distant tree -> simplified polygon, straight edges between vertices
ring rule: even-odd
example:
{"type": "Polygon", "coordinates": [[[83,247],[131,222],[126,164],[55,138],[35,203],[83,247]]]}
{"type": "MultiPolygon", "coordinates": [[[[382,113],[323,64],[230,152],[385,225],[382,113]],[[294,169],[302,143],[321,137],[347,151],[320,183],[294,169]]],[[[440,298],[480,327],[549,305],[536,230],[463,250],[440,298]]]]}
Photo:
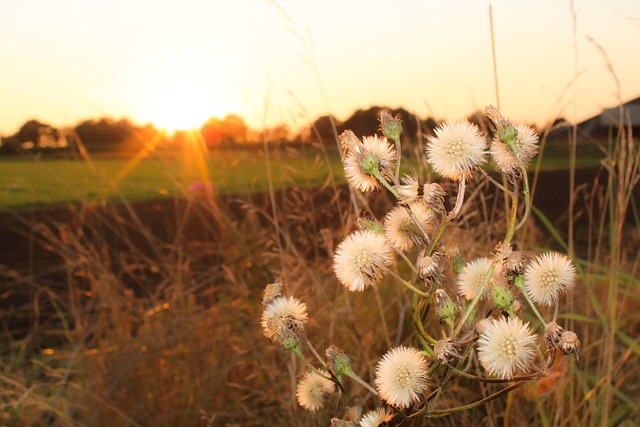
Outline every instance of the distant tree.
{"type": "Polygon", "coordinates": [[[12,154],[21,151],[21,147],[22,143],[14,134],[10,136],[1,138],[0,151],[1,154],[12,154]]]}
{"type": "Polygon", "coordinates": [[[239,115],[231,114],[224,117],[221,124],[223,138],[233,143],[238,143],[245,142],[247,134],[248,128],[243,119],[239,115]]]}
{"type": "Polygon", "coordinates": [[[218,144],[222,141],[222,123],[220,119],[216,117],[211,117],[203,124],[200,130],[202,135],[205,142],[208,147],[212,147],[218,144]]]}
{"type": "Polygon", "coordinates": [[[97,120],[88,120],[81,123],[74,128],[75,132],[79,139],[87,150],[107,150],[121,148],[127,142],[131,142],[137,129],[128,120],[124,119],[116,121],[108,118],[104,118],[97,120]]]}
{"type": "Polygon", "coordinates": [[[31,143],[34,149],[38,149],[42,146],[56,146],[59,139],[59,134],[57,130],[51,126],[40,122],[36,120],[29,120],[20,128],[18,132],[14,135],[23,146],[31,143]]]}
{"type": "Polygon", "coordinates": [[[373,106],[366,110],[360,109],[356,110],[341,126],[341,131],[343,130],[350,129],[359,137],[376,134],[379,127],[379,119],[380,113],[383,109],[377,106],[373,106]]]}
{"type": "Polygon", "coordinates": [[[309,130],[309,136],[313,139],[318,138],[322,141],[335,141],[335,137],[333,129],[333,125],[339,125],[339,121],[335,117],[331,115],[324,115],[316,119],[312,124],[309,130]]]}
{"type": "Polygon", "coordinates": [[[203,137],[206,143],[207,147],[213,147],[221,143],[233,144],[242,143],[247,141],[249,128],[241,117],[234,114],[226,115],[222,120],[216,117],[212,117],[206,121],[200,130],[203,137]]]}

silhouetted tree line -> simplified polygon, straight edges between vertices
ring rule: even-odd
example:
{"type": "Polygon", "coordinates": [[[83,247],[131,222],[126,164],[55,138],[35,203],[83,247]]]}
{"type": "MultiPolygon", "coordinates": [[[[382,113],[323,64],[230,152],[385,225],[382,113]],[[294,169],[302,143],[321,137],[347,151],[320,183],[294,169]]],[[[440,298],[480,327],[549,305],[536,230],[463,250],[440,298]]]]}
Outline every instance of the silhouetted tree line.
{"type": "MultiPolygon", "coordinates": [[[[0,154],[23,152],[50,152],[78,154],[84,151],[93,152],[128,153],[139,150],[148,143],[168,149],[178,149],[190,142],[187,132],[180,131],[170,134],[157,129],[151,124],[137,125],[126,119],[101,118],[93,120],[86,120],[72,127],[57,129],[51,125],[34,120],[27,121],[15,134],[0,138],[0,154]]],[[[439,123],[433,118],[422,119],[402,108],[392,109],[376,106],[365,109],[359,109],[343,122],[332,116],[321,116],[295,134],[284,125],[279,125],[258,131],[250,129],[241,117],[231,114],[221,119],[213,116],[199,128],[202,139],[208,148],[250,147],[257,144],[261,145],[264,140],[281,142],[302,144],[311,142],[335,145],[335,136],[348,129],[361,136],[379,133],[379,119],[381,112],[386,111],[402,120],[404,132],[401,136],[413,142],[419,134],[429,135],[439,123]]],[[[466,118],[479,125],[486,133],[491,133],[491,127],[487,125],[486,118],[482,112],[477,112],[466,118]]]]}

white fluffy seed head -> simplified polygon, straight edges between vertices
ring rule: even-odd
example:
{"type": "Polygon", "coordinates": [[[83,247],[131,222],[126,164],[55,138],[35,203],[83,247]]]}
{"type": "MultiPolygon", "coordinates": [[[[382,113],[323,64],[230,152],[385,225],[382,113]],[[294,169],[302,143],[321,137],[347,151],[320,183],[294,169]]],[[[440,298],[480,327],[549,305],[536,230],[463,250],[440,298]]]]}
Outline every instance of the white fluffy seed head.
{"type": "Polygon", "coordinates": [[[384,423],[388,423],[393,418],[393,414],[389,409],[385,408],[377,408],[366,413],[361,419],[358,425],[361,427],[378,427],[384,423]]]}
{"type": "Polygon", "coordinates": [[[525,291],[535,303],[549,306],[558,300],[560,294],[564,293],[569,289],[574,286],[576,278],[576,269],[568,258],[564,255],[554,252],[549,252],[538,256],[528,265],[525,271],[524,286],[525,291]]]}
{"type": "Polygon", "coordinates": [[[485,158],[486,142],[485,138],[476,125],[466,121],[451,123],[445,123],[435,128],[435,136],[428,137],[428,144],[426,150],[427,160],[437,173],[444,177],[459,181],[462,175],[468,175],[477,166],[484,162],[485,158]]]}
{"type": "Polygon", "coordinates": [[[378,234],[370,230],[359,230],[348,236],[339,244],[334,257],[334,271],[342,285],[351,291],[362,291],[369,287],[375,286],[384,276],[388,266],[393,262],[393,250],[383,235],[378,234]]]}
{"type": "MultiPolygon", "coordinates": [[[[406,207],[398,205],[391,210],[386,216],[384,222],[384,230],[388,240],[399,249],[404,251],[418,245],[427,243],[418,225],[409,214],[406,207]]],[[[418,201],[409,204],[408,206],[422,228],[428,234],[434,230],[435,217],[433,211],[426,206],[423,202],[418,201]]]]}
{"type": "Polygon", "coordinates": [[[293,297],[278,296],[270,301],[265,307],[261,319],[261,324],[264,336],[275,342],[280,342],[283,338],[293,336],[300,336],[304,331],[304,327],[308,318],[306,305],[293,297]]]}
{"type": "Polygon", "coordinates": [[[416,348],[400,346],[392,349],[387,352],[379,362],[377,366],[375,383],[382,399],[391,405],[401,409],[406,408],[419,401],[427,387],[428,383],[428,361],[416,348]]]}
{"type": "MultiPolygon", "coordinates": [[[[457,282],[460,294],[468,300],[472,300],[478,293],[484,283],[487,274],[491,265],[491,259],[484,257],[478,258],[466,264],[458,276],[457,282]]],[[[489,294],[489,286],[486,286],[481,298],[484,299],[488,298],[489,294]]]]}
{"type": "Polygon", "coordinates": [[[503,379],[510,379],[517,375],[526,373],[532,366],[536,353],[537,337],[530,333],[529,325],[524,323],[518,318],[511,317],[507,319],[502,317],[484,324],[478,340],[478,359],[489,375],[503,379]]]}
{"type": "MultiPolygon", "coordinates": [[[[312,412],[316,412],[323,407],[326,399],[333,394],[335,390],[335,386],[332,381],[313,372],[308,372],[298,384],[297,386],[296,393],[298,403],[305,409],[312,412]]],[[[329,377],[329,374],[323,370],[318,371],[324,376],[329,377]]]]}

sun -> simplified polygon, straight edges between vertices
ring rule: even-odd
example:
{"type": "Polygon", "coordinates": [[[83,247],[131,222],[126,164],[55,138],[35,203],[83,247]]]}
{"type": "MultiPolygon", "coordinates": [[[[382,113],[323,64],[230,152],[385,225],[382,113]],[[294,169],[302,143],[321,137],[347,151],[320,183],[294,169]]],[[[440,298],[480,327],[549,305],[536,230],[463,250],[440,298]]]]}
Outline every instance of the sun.
{"type": "Polygon", "coordinates": [[[220,108],[216,105],[206,87],[189,78],[179,76],[161,82],[158,86],[148,97],[147,117],[155,126],[171,132],[178,130],[189,130],[199,128],[212,116],[219,114],[220,108]]]}

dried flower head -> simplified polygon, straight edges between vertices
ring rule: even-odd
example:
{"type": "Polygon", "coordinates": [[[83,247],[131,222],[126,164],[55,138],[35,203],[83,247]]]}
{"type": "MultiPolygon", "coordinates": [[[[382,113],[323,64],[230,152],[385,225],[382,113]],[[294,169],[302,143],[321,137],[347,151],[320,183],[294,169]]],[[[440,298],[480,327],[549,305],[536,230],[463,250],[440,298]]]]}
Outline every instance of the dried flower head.
{"type": "Polygon", "coordinates": [[[398,202],[401,204],[407,204],[421,200],[425,202],[427,206],[437,212],[444,212],[444,197],[446,193],[440,184],[436,183],[428,183],[421,186],[418,181],[417,177],[414,175],[405,175],[402,179],[401,184],[395,186],[398,196],[398,202]]]}
{"type": "Polygon", "coordinates": [[[392,349],[387,352],[379,362],[377,366],[375,383],[382,399],[391,405],[401,409],[409,407],[412,404],[418,402],[426,389],[428,384],[428,361],[416,348],[400,346],[392,349]]]}
{"type": "Polygon", "coordinates": [[[509,253],[503,261],[503,264],[505,272],[508,276],[515,276],[523,273],[526,265],[526,260],[524,256],[521,252],[517,251],[513,251],[509,253]]]}
{"type": "Polygon", "coordinates": [[[491,375],[503,379],[512,379],[515,375],[526,373],[531,367],[535,357],[537,340],[536,336],[531,335],[528,324],[524,324],[519,318],[510,317],[506,319],[502,317],[486,325],[478,340],[478,354],[479,360],[487,372],[491,375]]]}
{"type": "Polygon", "coordinates": [[[283,285],[281,279],[271,284],[267,284],[263,293],[262,305],[266,307],[268,305],[277,297],[281,296],[282,292],[283,285]]]}
{"type": "Polygon", "coordinates": [[[581,348],[581,343],[576,333],[572,331],[564,331],[561,335],[558,346],[565,355],[573,353],[577,355],[581,348]]]}
{"type": "Polygon", "coordinates": [[[393,259],[393,250],[386,240],[384,236],[369,230],[359,230],[350,235],[338,246],[334,259],[334,270],[340,282],[351,291],[361,291],[378,283],[382,278],[393,259]]]}
{"type": "Polygon", "coordinates": [[[349,154],[351,152],[360,145],[360,141],[358,137],[350,130],[345,130],[339,137],[340,142],[345,154],[349,154]]]}
{"type": "Polygon", "coordinates": [[[426,250],[422,250],[417,259],[416,264],[416,268],[418,269],[418,273],[422,279],[428,282],[433,281],[441,271],[443,258],[441,254],[435,253],[430,256],[426,256],[426,250]]]}
{"type": "Polygon", "coordinates": [[[569,259],[563,255],[555,252],[551,252],[540,255],[528,265],[525,271],[524,288],[531,299],[536,303],[546,305],[550,305],[558,300],[559,295],[575,285],[576,273],[575,268],[569,259]]]}
{"type": "Polygon", "coordinates": [[[402,204],[406,204],[418,201],[421,196],[420,192],[421,188],[416,175],[404,175],[401,181],[401,184],[397,184],[395,188],[398,194],[398,202],[402,204]]]}
{"type": "Polygon", "coordinates": [[[435,218],[432,210],[427,207],[424,203],[418,201],[408,205],[408,207],[416,218],[418,223],[412,218],[406,207],[402,206],[395,206],[386,216],[384,222],[384,229],[388,240],[400,250],[404,251],[413,247],[414,245],[419,246],[426,243],[426,239],[422,231],[429,233],[433,231],[435,218]]]}
{"type": "Polygon", "coordinates": [[[555,348],[559,345],[561,336],[565,330],[555,322],[551,322],[546,325],[545,329],[544,338],[547,343],[550,347],[555,348]]]}
{"type": "Polygon", "coordinates": [[[429,137],[426,150],[427,160],[437,173],[444,177],[459,181],[462,175],[468,175],[478,165],[484,162],[485,156],[486,142],[477,125],[466,121],[451,123],[445,123],[435,128],[435,136],[429,137]]]}
{"type": "Polygon", "coordinates": [[[261,325],[263,329],[263,334],[274,342],[281,342],[283,338],[290,337],[298,337],[303,333],[305,325],[307,321],[307,305],[292,297],[278,296],[272,300],[264,309],[261,320],[261,325]]]}
{"type": "Polygon", "coordinates": [[[425,202],[432,209],[437,212],[445,212],[444,201],[444,197],[446,193],[440,184],[436,183],[428,183],[423,185],[422,190],[422,195],[425,202]]]}
{"type": "MultiPolygon", "coordinates": [[[[468,300],[472,300],[478,293],[481,289],[491,266],[491,259],[484,257],[473,260],[465,265],[459,275],[457,280],[460,294],[468,300]]],[[[484,291],[481,298],[486,299],[489,295],[488,285],[484,291]]]]}
{"type": "Polygon", "coordinates": [[[446,364],[451,363],[454,359],[462,357],[458,353],[455,345],[453,340],[449,338],[445,338],[436,342],[434,349],[436,363],[441,364],[446,364]]]}
{"type": "Polygon", "coordinates": [[[379,137],[375,135],[373,136],[364,137],[362,143],[354,147],[346,154],[344,161],[345,174],[350,184],[361,191],[365,192],[379,189],[381,185],[375,175],[376,174],[383,176],[391,174],[396,161],[395,149],[390,145],[385,137],[379,137]]]}
{"type": "MultiPolygon", "coordinates": [[[[298,403],[305,409],[312,412],[315,412],[322,408],[327,397],[331,396],[335,390],[335,384],[330,380],[313,372],[308,372],[298,384],[296,392],[298,403]]],[[[319,372],[324,376],[329,377],[329,375],[326,371],[320,370],[319,372]]]]}
{"type": "Polygon", "coordinates": [[[393,416],[392,412],[386,408],[378,408],[368,412],[364,415],[360,421],[359,426],[362,427],[378,427],[387,423],[392,420],[393,416]]]}

